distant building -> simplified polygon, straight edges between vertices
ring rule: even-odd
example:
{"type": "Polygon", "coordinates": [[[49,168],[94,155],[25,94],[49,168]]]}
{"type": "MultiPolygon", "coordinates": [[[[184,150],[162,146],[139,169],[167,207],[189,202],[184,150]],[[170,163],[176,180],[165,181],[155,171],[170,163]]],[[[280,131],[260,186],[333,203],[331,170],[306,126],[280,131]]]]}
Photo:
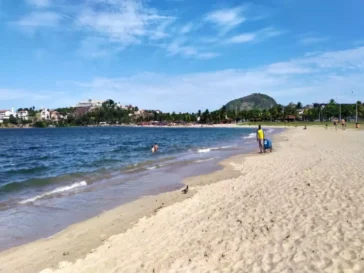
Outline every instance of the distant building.
{"type": "Polygon", "coordinates": [[[26,110],[21,110],[16,113],[17,118],[19,118],[23,120],[28,120],[28,111],[26,110]]]}
{"type": "Polygon", "coordinates": [[[59,112],[55,111],[50,111],[50,119],[54,121],[59,121],[62,117],[59,112]]]}
{"type": "Polygon", "coordinates": [[[287,115],[285,119],[285,120],[290,121],[295,121],[296,119],[297,118],[293,115],[287,115]]]}
{"type": "Polygon", "coordinates": [[[3,123],[4,120],[9,120],[10,116],[14,115],[13,116],[15,117],[16,115],[13,108],[10,110],[0,110],[0,123],[3,123]]]}
{"type": "Polygon", "coordinates": [[[40,116],[42,120],[50,120],[50,113],[49,109],[45,108],[43,108],[40,113],[40,116]]]}
{"type": "Polygon", "coordinates": [[[302,117],[304,114],[305,109],[297,109],[297,113],[299,117],[302,117]]]}
{"type": "Polygon", "coordinates": [[[102,105],[105,101],[96,100],[88,99],[90,100],[79,102],[76,106],[76,108],[84,107],[91,108],[98,108],[102,107],[102,105]]]}

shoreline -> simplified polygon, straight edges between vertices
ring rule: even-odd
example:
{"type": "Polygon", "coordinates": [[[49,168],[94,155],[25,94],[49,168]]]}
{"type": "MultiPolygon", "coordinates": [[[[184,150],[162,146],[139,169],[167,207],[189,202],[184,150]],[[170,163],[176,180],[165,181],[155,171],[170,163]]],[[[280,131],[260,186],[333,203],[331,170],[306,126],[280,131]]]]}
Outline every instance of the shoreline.
{"type": "MultiPolygon", "coordinates": [[[[240,163],[247,157],[256,155],[255,153],[247,152],[225,158],[217,164],[218,170],[205,174],[185,178],[182,182],[182,185],[189,185],[189,191],[187,195],[181,194],[180,190],[166,192],[155,195],[144,196],[133,201],[118,206],[93,217],[71,225],[47,238],[43,238],[4,250],[0,252],[0,270],[11,270],[14,272],[37,272],[44,268],[51,267],[56,267],[58,263],[66,259],[72,262],[83,257],[99,246],[110,237],[119,233],[125,232],[141,219],[150,217],[155,214],[161,209],[190,198],[202,187],[208,185],[224,180],[239,177],[240,173],[231,166],[240,163]],[[37,264],[28,265],[36,259],[37,264]]],[[[273,135],[273,139],[279,139],[283,131],[273,135]]]]}
{"type": "Polygon", "coordinates": [[[348,272],[359,273],[364,272],[364,206],[364,189],[362,185],[364,157],[364,132],[355,130],[339,131],[314,128],[306,130],[292,128],[280,134],[281,142],[273,144],[277,153],[255,156],[249,156],[242,160],[231,162],[230,167],[241,174],[238,177],[224,180],[200,187],[192,197],[163,208],[153,216],[141,218],[133,227],[122,233],[112,236],[86,256],[71,263],[67,257],[55,268],[49,267],[40,273],[141,272],[268,272],[272,273],[291,272],[348,272]]]}
{"type": "MultiPolygon", "coordinates": [[[[129,124],[125,124],[101,125],[94,125],[80,126],[50,127],[46,127],[42,128],[38,127],[4,127],[0,126],[0,129],[45,129],[68,128],[100,128],[123,127],[151,128],[255,128],[260,124],[266,128],[288,128],[304,126],[315,127],[325,127],[324,123],[328,124],[330,129],[334,126],[329,122],[324,122],[316,123],[311,121],[309,122],[302,121],[296,122],[290,122],[286,123],[282,122],[251,122],[239,123],[217,124],[199,124],[177,125],[147,125],[129,124]]],[[[353,129],[356,123],[348,123],[353,129]]]]}

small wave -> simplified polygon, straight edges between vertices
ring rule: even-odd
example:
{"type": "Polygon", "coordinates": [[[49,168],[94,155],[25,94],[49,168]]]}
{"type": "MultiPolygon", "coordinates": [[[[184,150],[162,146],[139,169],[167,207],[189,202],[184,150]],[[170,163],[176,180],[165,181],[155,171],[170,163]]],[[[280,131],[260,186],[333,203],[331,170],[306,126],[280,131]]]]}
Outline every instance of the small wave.
{"type": "Polygon", "coordinates": [[[153,166],[146,168],[149,170],[153,170],[157,168],[157,166],[153,166]]]}
{"type": "Polygon", "coordinates": [[[196,151],[199,153],[206,153],[214,150],[218,150],[221,148],[215,147],[211,147],[213,148],[201,148],[196,151]]]}
{"type": "Polygon", "coordinates": [[[11,169],[7,171],[6,170],[6,174],[30,174],[43,171],[48,170],[48,167],[42,166],[37,166],[39,167],[34,167],[18,169],[11,169]]]}
{"type": "Polygon", "coordinates": [[[215,158],[209,158],[205,159],[202,159],[194,161],[196,163],[200,163],[210,161],[214,159],[215,158]]]}
{"type": "Polygon", "coordinates": [[[222,149],[228,149],[236,147],[237,146],[231,145],[229,146],[225,146],[219,147],[222,149]]]}
{"type": "Polygon", "coordinates": [[[251,133],[247,136],[244,136],[243,139],[250,139],[255,138],[256,134],[255,133],[251,133]]]}
{"type": "Polygon", "coordinates": [[[87,186],[87,182],[85,181],[80,181],[82,182],[77,182],[71,185],[57,188],[51,191],[43,193],[43,194],[24,200],[20,201],[19,204],[25,204],[36,201],[37,200],[54,194],[59,193],[65,192],[79,187],[86,186],[87,186]]]}

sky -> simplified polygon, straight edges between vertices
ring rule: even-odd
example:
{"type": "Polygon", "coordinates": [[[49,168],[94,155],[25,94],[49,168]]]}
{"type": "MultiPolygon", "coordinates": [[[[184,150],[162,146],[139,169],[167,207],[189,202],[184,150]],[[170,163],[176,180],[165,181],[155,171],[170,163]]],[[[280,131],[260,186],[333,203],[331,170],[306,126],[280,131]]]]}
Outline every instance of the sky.
{"type": "Polygon", "coordinates": [[[163,111],[192,112],[217,109],[231,100],[254,93],[262,93],[272,96],[278,103],[285,104],[300,101],[304,104],[327,101],[332,98],[339,102],[346,103],[364,99],[364,2],[360,0],[276,0],[244,1],[230,0],[222,1],[168,0],[0,0],[0,108],[43,107],[52,108],[74,106],[80,101],[90,99],[102,100],[111,98],[122,104],[131,104],[143,109],[158,109],[163,111]]]}

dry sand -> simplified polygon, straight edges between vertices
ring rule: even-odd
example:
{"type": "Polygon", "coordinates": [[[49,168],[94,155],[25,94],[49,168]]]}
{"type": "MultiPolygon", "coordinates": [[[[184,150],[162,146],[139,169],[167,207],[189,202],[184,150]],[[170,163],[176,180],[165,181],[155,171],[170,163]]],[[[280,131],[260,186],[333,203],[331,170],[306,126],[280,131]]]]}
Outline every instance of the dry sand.
{"type": "MultiPolygon", "coordinates": [[[[57,269],[45,269],[41,273],[128,272],[270,272],[327,272],[360,273],[364,271],[364,132],[351,130],[343,131],[325,130],[321,128],[310,128],[306,130],[299,128],[292,128],[284,132],[281,136],[282,141],[275,147],[276,151],[271,154],[232,159],[226,162],[228,169],[220,172],[220,182],[211,184],[214,174],[210,175],[204,186],[191,185],[195,194],[189,198],[162,208],[150,217],[144,217],[125,232],[112,236],[85,256],[75,261],[71,254],[61,257],[65,261],[60,263],[57,269]],[[231,178],[226,173],[232,173],[231,178]]],[[[28,258],[16,261],[15,257],[37,252],[41,247],[42,241],[32,243],[0,255],[0,268],[5,272],[35,272],[19,266],[28,258]]],[[[42,243],[56,242],[60,243],[66,237],[62,233],[42,243]]],[[[51,255],[42,253],[27,259],[33,263],[51,255]]],[[[68,244],[76,244],[80,239],[76,234],[68,244]]],[[[69,228],[65,233],[70,232],[82,223],[69,228]]],[[[100,241],[101,234],[90,233],[90,236],[97,236],[100,241]]],[[[95,219],[91,219],[89,224],[96,224],[95,219]]]]}

